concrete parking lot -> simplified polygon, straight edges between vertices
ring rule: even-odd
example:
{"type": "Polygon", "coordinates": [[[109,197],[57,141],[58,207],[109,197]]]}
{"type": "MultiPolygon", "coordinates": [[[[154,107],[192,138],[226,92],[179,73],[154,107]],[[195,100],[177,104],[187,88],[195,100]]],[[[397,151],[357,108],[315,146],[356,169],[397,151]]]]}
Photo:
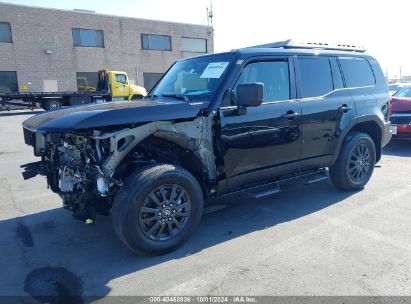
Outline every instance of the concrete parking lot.
{"type": "Polygon", "coordinates": [[[70,213],[62,209],[59,197],[46,188],[46,181],[42,176],[26,181],[22,180],[19,165],[36,160],[31,149],[23,143],[21,122],[33,112],[0,112],[0,295],[29,295],[48,288],[47,284],[58,281],[57,293],[62,290],[78,293],[82,296],[131,295],[411,295],[411,143],[392,143],[384,149],[382,159],[376,166],[372,179],[365,189],[359,192],[340,192],[328,181],[309,186],[301,185],[289,185],[278,194],[257,201],[235,196],[214,202],[215,210],[204,215],[197,233],[182,247],[170,254],[158,257],[149,257],[132,253],[117,238],[112,228],[110,217],[99,216],[94,225],[86,225],[73,218],[70,213]]]}

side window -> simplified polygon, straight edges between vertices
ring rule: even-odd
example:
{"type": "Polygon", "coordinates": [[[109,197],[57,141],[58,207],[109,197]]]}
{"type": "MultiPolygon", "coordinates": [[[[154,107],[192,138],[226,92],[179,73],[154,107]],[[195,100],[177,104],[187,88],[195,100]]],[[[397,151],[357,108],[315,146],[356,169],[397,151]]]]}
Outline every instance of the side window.
{"type": "Polygon", "coordinates": [[[122,74],[116,74],[115,77],[117,82],[125,84],[127,83],[126,75],[122,74]]]}
{"type": "Polygon", "coordinates": [[[287,61],[266,61],[262,62],[249,63],[243,70],[234,88],[234,92],[236,93],[236,87],[240,84],[260,82],[264,84],[264,91],[263,102],[283,101],[290,99],[290,91],[289,70],[287,61]]]}
{"type": "Polygon", "coordinates": [[[373,72],[369,63],[366,59],[362,58],[358,58],[340,57],[339,60],[340,60],[343,72],[347,87],[360,87],[374,85],[375,83],[375,77],[373,72]]]}
{"type": "Polygon", "coordinates": [[[301,82],[301,90],[302,98],[306,98],[317,97],[325,95],[333,91],[333,83],[330,63],[328,58],[319,58],[298,58],[298,62],[299,66],[301,82]]]}

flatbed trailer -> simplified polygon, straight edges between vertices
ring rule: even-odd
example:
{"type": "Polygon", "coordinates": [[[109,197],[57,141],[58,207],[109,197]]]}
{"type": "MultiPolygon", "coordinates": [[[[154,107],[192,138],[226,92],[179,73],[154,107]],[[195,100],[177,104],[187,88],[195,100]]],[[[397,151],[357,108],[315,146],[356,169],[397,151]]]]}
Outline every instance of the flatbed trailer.
{"type": "Polygon", "coordinates": [[[105,102],[120,99],[139,99],[147,95],[145,88],[130,84],[128,78],[127,73],[120,71],[99,70],[98,73],[98,82],[96,91],[92,92],[69,91],[61,92],[32,92],[0,93],[0,104],[1,108],[10,110],[12,106],[21,106],[32,109],[40,107],[46,110],[57,110],[64,106],[72,106],[97,102],[98,101],[105,102]]]}
{"type": "Polygon", "coordinates": [[[40,107],[46,110],[52,110],[61,108],[63,106],[71,106],[92,103],[98,101],[112,101],[112,94],[105,92],[96,92],[90,93],[71,91],[67,91],[65,92],[32,92],[10,93],[0,93],[0,102],[1,108],[10,110],[12,106],[19,106],[33,109],[40,107]]]}

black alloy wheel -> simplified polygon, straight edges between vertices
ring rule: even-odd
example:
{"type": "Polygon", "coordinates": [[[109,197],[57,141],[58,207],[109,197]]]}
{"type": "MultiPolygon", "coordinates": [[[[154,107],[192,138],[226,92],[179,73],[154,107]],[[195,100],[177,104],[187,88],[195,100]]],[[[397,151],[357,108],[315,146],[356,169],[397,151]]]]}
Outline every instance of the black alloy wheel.
{"type": "Polygon", "coordinates": [[[179,166],[168,164],[154,164],[143,168],[139,168],[126,179],[123,186],[116,193],[111,211],[114,230],[124,244],[134,251],[140,251],[154,255],[163,254],[175,250],[194,232],[201,219],[204,201],[204,195],[198,180],[190,172],[179,166]]]}
{"type": "Polygon", "coordinates": [[[174,237],[179,234],[188,222],[191,211],[191,201],[187,192],[182,186],[175,184],[169,184],[158,187],[147,196],[139,212],[139,221],[140,228],[146,237],[153,240],[164,241],[174,237]]]}
{"type": "Polygon", "coordinates": [[[338,157],[334,164],[329,169],[330,178],[335,185],[340,189],[349,191],[362,189],[368,182],[372,176],[376,159],[376,149],[374,141],[368,134],[361,132],[350,132],[344,139],[340,149],[338,157]]]}
{"type": "Polygon", "coordinates": [[[348,164],[348,170],[349,176],[352,181],[356,183],[361,182],[364,177],[366,177],[371,165],[370,152],[367,146],[362,143],[360,143],[355,146],[351,152],[350,158],[348,164]]]}

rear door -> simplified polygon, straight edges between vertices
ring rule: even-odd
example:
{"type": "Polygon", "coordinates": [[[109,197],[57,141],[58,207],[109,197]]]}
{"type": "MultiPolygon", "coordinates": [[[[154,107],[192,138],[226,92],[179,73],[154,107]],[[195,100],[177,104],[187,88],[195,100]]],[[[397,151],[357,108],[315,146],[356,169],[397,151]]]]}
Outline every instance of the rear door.
{"type": "Polygon", "coordinates": [[[248,107],[245,113],[239,113],[234,100],[231,106],[220,108],[221,130],[221,141],[226,177],[232,180],[231,186],[265,177],[279,175],[291,170],[299,170],[300,166],[299,162],[301,143],[301,133],[299,116],[301,111],[299,102],[295,100],[294,68],[288,57],[282,58],[254,59],[244,67],[233,89],[233,93],[235,97],[237,84],[259,82],[264,83],[264,99],[263,104],[257,107],[248,107]]]}
{"type": "Polygon", "coordinates": [[[336,57],[308,56],[298,56],[293,59],[295,59],[297,75],[297,93],[300,100],[302,111],[302,148],[301,152],[302,166],[304,169],[326,166],[330,165],[337,148],[338,137],[341,130],[355,118],[355,113],[354,102],[348,90],[344,88],[339,64],[336,57]]]}

